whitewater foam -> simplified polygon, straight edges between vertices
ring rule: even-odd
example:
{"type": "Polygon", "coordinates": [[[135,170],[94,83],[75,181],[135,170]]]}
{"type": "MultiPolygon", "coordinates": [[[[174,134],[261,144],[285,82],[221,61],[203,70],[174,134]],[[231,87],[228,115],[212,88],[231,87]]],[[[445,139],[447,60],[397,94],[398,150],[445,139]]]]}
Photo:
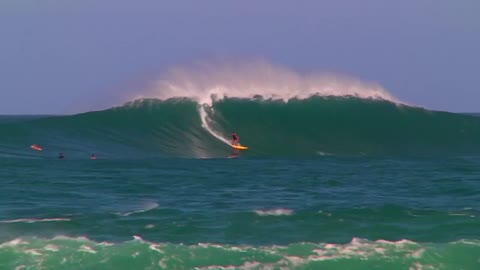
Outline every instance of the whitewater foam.
{"type": "Polygon", "coordinates": [[[293,211],[294,210],[286,209],[273,209],[269,210],[256,210],[254,211],[257,215],[262,216],[287,216],[292,215],[293,211]]]}
{"type": "Polygon", "coordinates": [[[47,244],[44,248],[44,250],[54,252],[58,252],[59,250],[58,246],[51,244],[47,244]]]}
{"type": "Polygon", "coordinates": [[[478,244],[478,240],[469,240],[440,244],[427,244],[417,243],[409,240],[391,241],[383,240],[371,241],[364,239],[354,238],[348,243],[294,243],[287,246],[233,246],[225,244],[200,243],[196,245],[188,245],[163,243],[155,243],[144,240],[139,236],[133,236],[134,240],[107,246],[93,241],[85,242],[86,238],[71,238],[63,236],[50,239],[30,238],[28,242],[18,239],[0,245],[0,255],[9,254],[15,255],[14,264],[9,264],[11,270],[16,267],[37,268],[45,267],[44,262],[48,261],[50,265],[55,265],[54,269],[62,269],[70,267],[81,261],[104,268],[113,268],[134,263],[139,267],[147,268],[155,264],[164,268],[187,268],[188,264],[192,269],[288,269],[320,267],[318,263],[326,261],[332,263],[349,261],[353,264],[361,260],[368,264],[365,269],[374,265],[382,265],[384,269],[396,266],[406,269],[437,269],[442,265],[449,265],[454,269],[459,269],[470,264],[463,264],[461,260],[455,261],[432,259],[432,254],[438,254],[437,258],[444,258],[450,251],[461,255],[470,242],[478,244]],[[15,262],[23,262],[19,266],[15,262]],[[210,258],[205,261],[205,256],[210,258]]]}
{"type": "MultiPolygon", "coordinates": [[[[203,267],[196,267],[193,269],[200,270],[210,270],[219,269],[226,270],[245,269],[245,270],[252,269],[259,269],[259,267],[262,265],[258,262],[254,261],[248,261],[243,264],[238,266],[234,265],[223,266],[219,265],[214,265],[203,267]]],[[[266,268],[261,267],[260,269],[264,269],[266,268]]]]}
{"type": "Polygon", "coordinates": [[[28,242],[24,242],[23,239],[19,238],[15,238],[17,239],[14,239],[10,241],[0,244],[0,248],[9,247],[11,247],[23,244],[28,244],[28,242]]]}
{"type": "Polygon", "coordinates": [[[5,220],[0,221],[0,223],[29,223],[48,222],[64,222],[69,221],[72,219],[64,218],[47,218],[43,219],[31,218],[22,218],[24,219],[5,220]]]}
{"type": "Polygon", "coordinates": [[[86,245],[82,245],[79,249],[79,251],[84,252],[90,253],[94,254],[98,252],[91,247],[86,245]]]}
{"type": "Polygon", "coordinates": [[[25,250],[25,253],[36,256],[39,256],[44,255],[37,250],[33,249],[27,249],[29,250],[25,250]]]}

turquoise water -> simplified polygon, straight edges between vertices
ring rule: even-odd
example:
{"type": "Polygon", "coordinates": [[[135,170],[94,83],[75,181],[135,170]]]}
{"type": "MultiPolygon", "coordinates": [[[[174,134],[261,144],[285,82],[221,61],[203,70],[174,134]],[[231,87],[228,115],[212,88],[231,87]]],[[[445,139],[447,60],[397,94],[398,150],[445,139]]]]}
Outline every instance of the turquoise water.
{"type": "Polygon", "coordinates": [[[209,129],[226,138],[235,125],[242,143],[251,147],[247,152],[233,152],[204,127],[198,113],[199,107],[187,100],[141,102],[105,111],[63,117],[0,117],[0,269],[480,269],[480,156],[476,151],[480,143],[478,117],[397,106],[387,102],[352,99],[313,99],[288,104],[267,101],[227,100],[207,110],[209,129]],[[43,147],[41,152],[28,148],[35,143],[43,147]],[[280,150],[274,146],[286,141],[291,143],[280,150]],[[236,117],[240,109],[246,112],[244,118],[236,117]],[[57,159],[58,152],[65,153],[65,160],[57,159]],[[98,156],[97,160],[87,159],[92,152],[98,156]]]}

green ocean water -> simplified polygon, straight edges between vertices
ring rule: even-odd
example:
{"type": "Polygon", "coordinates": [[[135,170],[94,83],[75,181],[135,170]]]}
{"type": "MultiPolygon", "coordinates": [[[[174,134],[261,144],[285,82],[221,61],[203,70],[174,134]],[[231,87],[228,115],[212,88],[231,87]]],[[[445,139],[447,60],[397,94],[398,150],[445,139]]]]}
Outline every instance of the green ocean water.
{"type": "Polygon", "coordinates": [[[214,103],[212,107],[203,107],[188,99],[144,100],[103,111],[66,116],[1,116],[0,122],[0,269],[480,269],[480,120],[478,116],[425,110],[383,101],[342,97],[314,97],[286,102],[257,99],[225,99],[214,103]],[[230,132],[238,132],[241,144],[251,147],[246,151],[233,151],[216,136],[228,139],[230,132]],[[32,144],[41,145],[43,152],[30,149],[32,144]],[[88,159],[91,154],[97,155],[96,161],[88,159]],[[56,158],[61,151],[65,159],[56,158]]]}

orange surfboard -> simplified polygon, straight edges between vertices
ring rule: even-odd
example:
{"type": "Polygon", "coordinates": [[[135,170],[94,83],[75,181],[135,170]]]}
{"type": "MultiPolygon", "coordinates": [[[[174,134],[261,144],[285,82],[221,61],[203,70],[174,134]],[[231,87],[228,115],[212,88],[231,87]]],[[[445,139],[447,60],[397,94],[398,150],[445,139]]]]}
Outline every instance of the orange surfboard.
{"type": "Polygon", "coordinates": [[[248,148],[248,147],[240,145],[231,145],[231,147],[232,147],[239,150],[247,150],[248,148]]]}

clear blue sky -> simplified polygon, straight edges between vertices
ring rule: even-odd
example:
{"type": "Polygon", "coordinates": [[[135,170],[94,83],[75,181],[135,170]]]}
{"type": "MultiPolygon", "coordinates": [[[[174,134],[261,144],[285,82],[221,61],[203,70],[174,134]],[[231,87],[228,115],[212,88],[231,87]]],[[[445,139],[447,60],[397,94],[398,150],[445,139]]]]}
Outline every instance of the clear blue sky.
{"type": "Polygon", "coordinates": [[[173,66],[188,66],[190,62],[221,58],[233,59],[258,58],[301,72],[323,70],[344,73],[364,80],[377,82],[400,99],[432,109],[460,112],[480,112],[480,0],[411,0],[397,1],[375,0],[287,1],[275,0],[253,1],[217,1],[101,0],[1,0],[0,5],[0,114],[74,113],[86,110],[104,108],[123,93],[139,88],[173,66]]]}

